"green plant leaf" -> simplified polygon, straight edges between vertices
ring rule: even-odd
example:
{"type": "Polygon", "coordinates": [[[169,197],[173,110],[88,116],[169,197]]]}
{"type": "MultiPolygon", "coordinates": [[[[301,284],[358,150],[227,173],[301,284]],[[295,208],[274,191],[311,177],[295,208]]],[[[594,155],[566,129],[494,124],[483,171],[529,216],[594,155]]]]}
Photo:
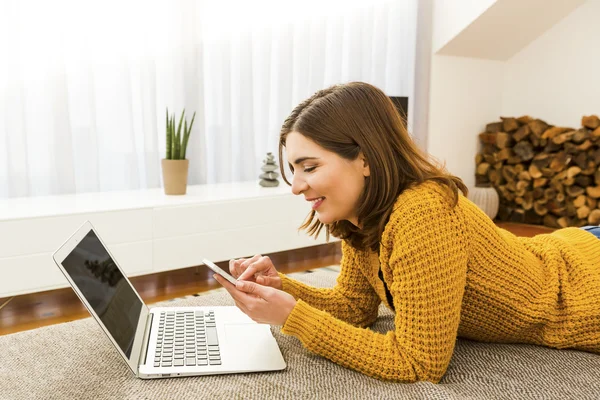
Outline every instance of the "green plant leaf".
{"type": "Polygon", "coordinates": [[[184,109],[180,118],[177,130],[176,141],[176,158],[174,159],[181,159],[181,131],[183,124],[185,113],[185,109],[184,109]]]}
{"type": "Polygon", "coordinates": [[[191,134],[192,127],[195,118],[196,112],[194,112],[190,125],[187,128],[187,119],[186,122],[186,126],[184,130],[184,134],[182,148],[182,159],[186,159],[186,152],[190,134],[191,134]]]}
{"type": "Polygon", "coordinates": [[[171,143],[172,155],[171,159],[176,159],[176,144],[175,125],[175,115],[173,115],[171,121],[171,133],[172,139],[171,143]]]}
{"type": "Polygon", "coordinates": [[[166,114],[166,159],[171,159],[171,132],[170,128],[169,119],[168,109],[167,107],[166,114]]]}

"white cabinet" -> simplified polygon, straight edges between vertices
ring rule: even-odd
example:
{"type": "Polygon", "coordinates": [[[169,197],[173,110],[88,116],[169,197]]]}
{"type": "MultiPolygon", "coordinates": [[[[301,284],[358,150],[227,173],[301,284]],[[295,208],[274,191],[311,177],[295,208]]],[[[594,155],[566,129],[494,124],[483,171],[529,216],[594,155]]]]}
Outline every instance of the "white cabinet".
{"type": "Polygon", "coordinates": [[[216,261],[262,253],[282,251],[325,243],[323,234],[318,241],[297,230],[310,210],[310,205],[302,198],[291,194],[289,187],[263,188],[254,182],[190,186],[186,196],[165,196],[161,189],[120,192],[110,192],[0,200],[0,297],[34,292],[69,286],[52,259],[52,254],[86,219],[92,223],[128,276],[139,275],[199,265],[203,257],[216,261]]]}

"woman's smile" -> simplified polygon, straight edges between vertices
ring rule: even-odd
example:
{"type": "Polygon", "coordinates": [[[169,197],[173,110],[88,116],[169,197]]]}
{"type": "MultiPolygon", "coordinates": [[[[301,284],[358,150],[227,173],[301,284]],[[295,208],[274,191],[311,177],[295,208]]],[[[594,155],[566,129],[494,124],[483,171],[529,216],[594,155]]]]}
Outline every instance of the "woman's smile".
{"type": "Polygon", "coordinates": [[[312,209],[315,210],[325,201],[325,197],[321,197],[311,200],[312,205],[312,209]]]}

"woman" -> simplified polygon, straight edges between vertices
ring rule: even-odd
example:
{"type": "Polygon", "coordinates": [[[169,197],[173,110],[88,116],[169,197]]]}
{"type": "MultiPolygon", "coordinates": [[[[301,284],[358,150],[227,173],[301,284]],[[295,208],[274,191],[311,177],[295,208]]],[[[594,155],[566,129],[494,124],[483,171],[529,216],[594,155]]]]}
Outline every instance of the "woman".
{"type": "Polygon", "coordinates": [[[555,348],[569,348],[600,353],[600,239],[600,228],[567,228],[532,238],[520,238],[498,227],[479,209],[465,197],[467,189],[460,179],[447,173],[423,156],[409,137],[394,106],[382,91],[366,83],[352,83],[321,90],[295,108],[282,127],[280,139],[280,162],[284,148],[293,174],[291,186],[294,194],[304,196],[313,209],[303,227],[316,236],[324,226],[326,232],[342,239],[341,272],[333,289],[313,288],[278,273],[268,257],[258,256],[230,261],[230,272],[240,280],[236,286],[216,277],[232,296],[239,308],[257,322],[282,325],[282,333],[296,336],[306,348],[339,364],[380,379],[409,382],[423,380],[439,382],[448,368],[457,336],[485,342],[537,344],[555,348]],[[366,328],[376,320],[381,301],[395,312],[395,330],[382,335],[366,328]]]}

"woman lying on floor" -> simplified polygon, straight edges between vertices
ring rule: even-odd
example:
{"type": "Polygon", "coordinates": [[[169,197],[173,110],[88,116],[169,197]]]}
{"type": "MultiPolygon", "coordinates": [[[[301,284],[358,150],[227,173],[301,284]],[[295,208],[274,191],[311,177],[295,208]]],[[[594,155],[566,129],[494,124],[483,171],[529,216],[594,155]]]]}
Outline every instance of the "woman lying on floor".
{"type": "Polygon", "coordinates": [[[366,83],[350,83],[321,90],[295,108],[282,127],[280,139],[280,166],[284,149],[293,175],[291,186],[293,194],[304,196],[312,205],[312,212],[302,227],[315,237],[324,227],[326,233],[342,239],[341,272],[333,289],[316,289],[279,274],[268,257],[232,260],[229,269],[239,280],[236,287],[217,276],[218,281],[226,287],[240,309],[257,322],[280,325],[284,333],[296,336],[306,348],[341,365],[380,379],[408,382],[425,380],[439,383],[448,368],[457,337],[487,342],[536,344],[559,349],[574,349],[600,353],[600,227],[568,228],[530,238],[521,238],[499,228],[476,206],[466,198],[467,189],[462,181],[431,162],[418,149],[409,136],[394,105],[382,91],[366,83]],[[376,320],[381,301],[395,312],[395,330],[382,334],[366,328],[376,320]]]}

